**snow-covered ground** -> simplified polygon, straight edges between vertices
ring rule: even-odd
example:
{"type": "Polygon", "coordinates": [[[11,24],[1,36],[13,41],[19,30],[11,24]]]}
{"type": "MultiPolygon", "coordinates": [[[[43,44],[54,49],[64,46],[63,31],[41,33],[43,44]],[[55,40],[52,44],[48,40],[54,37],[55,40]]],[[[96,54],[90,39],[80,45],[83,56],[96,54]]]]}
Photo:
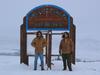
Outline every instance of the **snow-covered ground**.
{"type": "MultiPolygon", "coordinates": [[[[39,74],[48,75],[52,75],[50,74],[55,75],[55,74],[62,75],[67,75],[65,74],[72,75],[100,75],[100,65],[99,67],[100,62],[76,62],[76,65],[73,65],[73,71],[71,72],[67,70],[66,71],[62,71],[62,62],[60,61],[53,61],[51,62],[55,64],[53,65],[52,66],[52,70],[47,70],[46,64],[45,66],[45,70],[43,71],[40,70],[40,66],[38,65],[38,70],[36,71],[33,70],[33,67],[34,57],[30,57],[29,62],[30,62],[29,66],[27,66],[23,64],[19,64],[20,60],[19,62],[19,56],[0,56],[0,59],[3,59],[1,60],[0,61],[0,74],[3,75],[9,75],[7,74],[12,75],[34,75],[32,74],[37,75],[41,75],[39,74]]],[[[40,63],[38,62],[39,65],[40,63]]]]}

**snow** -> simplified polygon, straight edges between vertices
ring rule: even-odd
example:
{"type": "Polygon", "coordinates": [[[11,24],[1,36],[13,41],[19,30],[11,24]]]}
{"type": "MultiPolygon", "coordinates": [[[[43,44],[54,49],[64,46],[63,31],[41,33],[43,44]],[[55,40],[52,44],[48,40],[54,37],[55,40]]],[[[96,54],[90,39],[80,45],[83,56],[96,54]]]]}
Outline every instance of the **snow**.
{"type": "Polygon", "coordinates": [[[55,75],[55,74],[62,75],[68,74],[71,75],[75,75],[79,74],[84,75],[88,75],[88,74],[92,75],[96,74],[94,75],[99,75],[100,73],[100,67],[98,66],[100,63],[100,62],[77,62],[76,65],[73,65],[73,71],[71,72],[67,70],[66,71],[62,71],[62,62],[60,61],[53,61],[51,62],[55,64],[51,66],[53,67],[52,68],[51,70],[47,70],[46,64],[45,66],[45,70],[43,71],[40,70],[39,61],[38,64],[38,70],[36,71],[33,70],[33,65],[34,57],[30,57],[29,62],[30,62],[29,66],[27,66],[23,64],[19,64],[20,60],[19,62],[19,56],[0,56],[0,59],[3,59],[1,60],[0,61],[0,74],[5,75],[9,74],[10,75],[24,75],[22,74],[27,75],[34,75],[32,74],[41,75],[39,74],[48,75],[52,75],[50,74],[55,75]]]}
{"type": "MultiPolygon", "coordinates": [[[[41,75],[39,74],[48,75],[57,75],[55,74],[62,75],[66,75],[64,74],[73,75],[100,75],[100,38],[99,31],[100,33],[100,8],[99,10],[100,4],[100,0],[0,0],[0,75],[34,75],[41,75]],[[61,60],[57,60],[56,61],[57,57],[52,57],[52,63],[54,63],[54,65],[52,65],[52,69],[51,70],[47,70],[47,66],[45,64],[45,70],[43,71],[40,70],[40,65],[39,67],[40,61],[38,61],[38,70],[36,71],[33,70],[34,64],[34,57],[29,57],[29,66],[27,66],[24,64],[20,64],[20,55],[19,57],[20,51],[20,26],[23,22],[23,18],[28,12],[29,11],[35,7],[44,4],[53,4],[63,8],[73,17],[74,24],[75,24],[77,29],[76,30],[76,65],[72,65],[73,67],[73,71],[71,72],[67,70],[66,71],[62,71],[62,62],[61,60]]],[[[58,54],[58,49],[59,43],[61,39],[61,36],[53,36],[53,45],[52,50],[53,48],[52,54],[58,54]]],[[[34,48],[32,48],[30,44],[32,40],[34,37],[33,35],[29,36],[28,34],[28,43],[27,41],[28,49],[28,54],[34,54],[34,48]]]]}

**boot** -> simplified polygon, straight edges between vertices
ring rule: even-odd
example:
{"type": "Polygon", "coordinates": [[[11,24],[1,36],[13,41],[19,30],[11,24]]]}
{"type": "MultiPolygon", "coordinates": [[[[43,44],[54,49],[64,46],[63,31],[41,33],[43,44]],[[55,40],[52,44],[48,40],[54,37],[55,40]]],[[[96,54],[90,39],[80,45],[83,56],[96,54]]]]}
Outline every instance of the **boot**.
{"type": "Polygon", "coordinates": [[[44,68],[41,68],[41,70],[44,70],[44,68]]]}
{"type": "Polygon", "coordinates": [[[36,70],[38,69],[33,69],[36,70]]]}
{"type": "Polygon", "coordinates": [[[64,67],[63,70],[66,70],[66,67],[64,67]]]}

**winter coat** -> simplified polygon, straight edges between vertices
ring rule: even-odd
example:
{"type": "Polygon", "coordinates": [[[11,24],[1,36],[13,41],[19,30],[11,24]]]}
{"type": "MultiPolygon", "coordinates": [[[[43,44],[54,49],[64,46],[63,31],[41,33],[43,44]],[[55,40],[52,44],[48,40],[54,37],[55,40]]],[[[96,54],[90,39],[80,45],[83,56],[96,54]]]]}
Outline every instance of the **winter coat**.
{"type": "Polygon", "coordinates": [[[69,38],[65,38],[61,40],[59,48],[61,54],[69,54],[73,52],[73,43],[71,39],[69,38]]]}
{"type": "Polygon", "coordinates": [[[35,53],[43,53],[43,48],[47,45],[46,41],[43,37],[39,38],[36,37],[35,40],[34,38],[31,44],[35,49],[35,53]]]}

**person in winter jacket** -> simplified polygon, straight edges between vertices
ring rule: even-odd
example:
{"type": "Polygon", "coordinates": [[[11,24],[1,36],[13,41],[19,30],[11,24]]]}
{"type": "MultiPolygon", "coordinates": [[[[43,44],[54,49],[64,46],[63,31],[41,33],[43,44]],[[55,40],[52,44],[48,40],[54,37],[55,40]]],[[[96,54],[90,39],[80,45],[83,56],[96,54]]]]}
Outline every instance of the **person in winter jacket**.
{"type": "Polygon", "coordinates": [[[68,32],[64,32],[62,36],[62,40],[61,40],[59,48],[59,52],[62,56],[63,64],[63,70],[66,70],[67,68],[66,64],[66,60],[67,60],[67,64],[70,72],[71,71],[72,71],[71,59],[71,55],[73,51],[73,43],[71,39],[69,37],[69,33],[68,32]]]}
{"type": "Polygon", "coordinates": [[[40,32],[39,30],[36,34],[36,38],[33,39],[31,44],[35,49],[35,55],[34,66],[34,70],[37,70],[37,63],[38,57],[40,57],[41,65],[41,70],[44,70],[44,66],[43,53],[43,51],[44,53],[43,48],[46,47],[46,40],[43,38],[41,30],[40,32]]]}

